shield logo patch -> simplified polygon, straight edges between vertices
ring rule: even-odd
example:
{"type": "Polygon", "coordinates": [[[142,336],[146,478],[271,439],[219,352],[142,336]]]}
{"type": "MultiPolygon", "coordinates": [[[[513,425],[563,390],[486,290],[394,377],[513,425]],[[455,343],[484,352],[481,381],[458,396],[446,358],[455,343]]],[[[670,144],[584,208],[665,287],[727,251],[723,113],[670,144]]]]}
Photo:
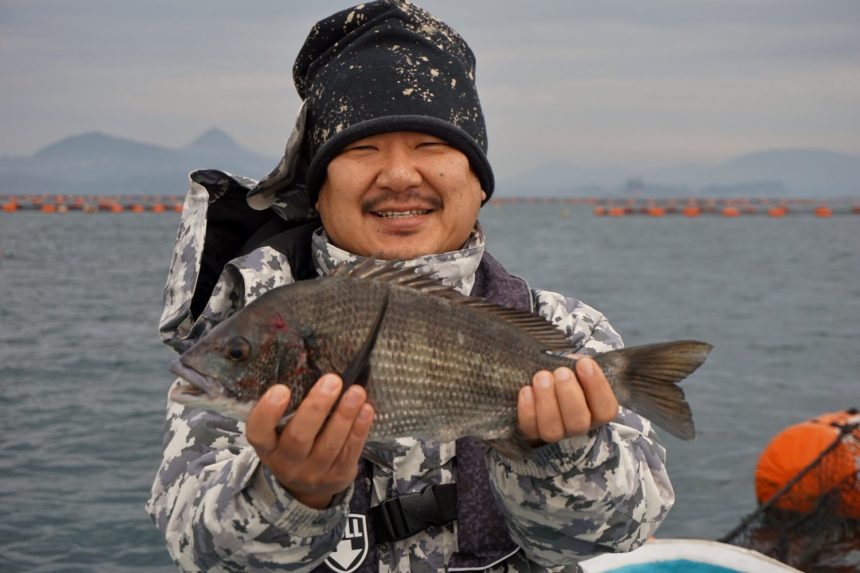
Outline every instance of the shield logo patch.
{"type": "Polygon", "coordinates": [[[351,573],[358,569],[368,555],[367,521],[365,515],[350,513],[343,537],[334,551],[330,553],[325,562],[329,569],[338,573],[351,573]]]}

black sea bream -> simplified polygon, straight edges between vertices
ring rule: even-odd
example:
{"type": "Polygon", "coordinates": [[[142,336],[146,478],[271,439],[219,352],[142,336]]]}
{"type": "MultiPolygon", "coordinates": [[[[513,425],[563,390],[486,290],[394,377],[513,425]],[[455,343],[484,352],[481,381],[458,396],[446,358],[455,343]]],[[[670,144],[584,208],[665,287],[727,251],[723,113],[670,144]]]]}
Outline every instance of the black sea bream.
{"type": "MultiPolygon", "coordinates": [[[[270,290],[221,323],[176,360],[171,370],[186,381],[173,388],[172,400],[189,406],[217,411],[237,419],[245,419],[256,401],[275,383],[286,384],[292,392],[287,418],[322,374],[332,371],[343,376],[346,384],[363,384],[376,413],[369,441],[382,442],[404,435],[447,442],[467,435],[490,442],[505,450],[523,450],[523,441],[516,427],[517,392],[540,370],[574,365],[575,360],[558,354],[570,350],[568,341],[551,323],[536,315],[503,308],[464,296],[426,276],[392,262],[369,261],[353,267],[341,267],[329,277],[295,283],[270,290]]],[[[707,358],[711,345],[695,341],[677,341],[611,351],[595,356],[621,404],[637,411],[679,438],[690,439],[695,435],[690,409],[678,384],[707,358]]]]}

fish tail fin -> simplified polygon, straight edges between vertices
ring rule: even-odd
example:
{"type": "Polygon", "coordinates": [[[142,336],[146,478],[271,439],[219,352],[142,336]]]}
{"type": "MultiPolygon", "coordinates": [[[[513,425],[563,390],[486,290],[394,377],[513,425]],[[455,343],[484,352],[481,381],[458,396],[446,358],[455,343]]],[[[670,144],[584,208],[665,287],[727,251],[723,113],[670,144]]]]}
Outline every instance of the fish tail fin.
{"type": "Polygon", "coordinates": [[[680,439],[691,440],[696,436],[690,407],[681,388],[678,384],[702,364],[713,347],[708,343],[688,340],[682,340],[620,349],[601,354],[594,358],[608,376],[615,380],[619,402],[641,414],[680,439]]]}

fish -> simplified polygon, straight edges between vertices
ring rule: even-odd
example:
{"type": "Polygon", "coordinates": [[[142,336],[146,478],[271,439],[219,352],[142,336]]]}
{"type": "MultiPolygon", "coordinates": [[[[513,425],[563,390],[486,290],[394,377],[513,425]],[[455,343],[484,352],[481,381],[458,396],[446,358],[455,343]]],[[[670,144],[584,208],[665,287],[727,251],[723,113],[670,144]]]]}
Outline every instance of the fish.
{"type": "MultiPolygon", "coordinates": [[[[470,435],[510,455],[521,457],[531,450],[517,426],[517,394],[536,372],[566,366],[574,369],[577,359],[565,334],[544,317],[465,296],[426,273],[403,267],[402,262],[368,259],[356,265],[342,264],[326,277],[298,282],[271,289],[216,326],[170,365],[170,370],[180,378],[169,394],[174,402],[244,421],[260,397],[274,384],[286,384],[292,393],[281,426],[287,422],[316,381],[326,372],[341,374],[345,388],[360,383],[376,412],[368,443],[385,443],[404,436],[446,442],[470,435]]],[[[696,437],[692,412],[678,383],[702,365],[713,346],[690,339],[611,350],[593,357],[606,376],[620,404],[643,415],[678,438],[688,440],[696,437]]]]}

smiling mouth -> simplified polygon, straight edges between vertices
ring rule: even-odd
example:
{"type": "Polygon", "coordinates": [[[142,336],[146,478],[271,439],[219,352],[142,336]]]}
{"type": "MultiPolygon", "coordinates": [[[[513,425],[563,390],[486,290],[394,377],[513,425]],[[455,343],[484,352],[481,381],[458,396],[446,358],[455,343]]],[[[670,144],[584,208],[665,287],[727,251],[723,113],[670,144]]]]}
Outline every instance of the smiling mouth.
{"type": "Polygon", "coordinates": [[[373,211],[372,213],[378,217],[388,219],[405,218],[424,215],[431,213],[433,211],[428,209],[429,210],[418,210],[396,211],[373,211]]]}

